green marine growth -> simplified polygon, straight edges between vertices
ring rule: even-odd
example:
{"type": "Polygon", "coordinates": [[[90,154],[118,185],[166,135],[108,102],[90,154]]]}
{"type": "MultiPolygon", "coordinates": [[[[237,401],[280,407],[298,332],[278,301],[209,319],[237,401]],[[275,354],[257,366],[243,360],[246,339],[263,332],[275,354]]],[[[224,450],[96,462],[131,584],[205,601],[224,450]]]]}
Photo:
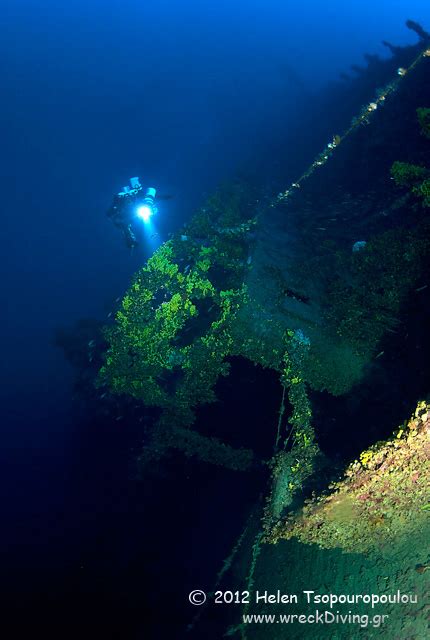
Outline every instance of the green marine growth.
{"type": "MultiPolygon", "coordinates": [[[[430,207],[430,168],[418,165],[397,161],[391,166],[391,175],[397,185],[410,188],[413,195],[421,199],[423,206],[430,207]]],[[[421,130],[422,135],[430,139],[430,108],[418,108],[417,115],[421,130]]]]}
{"type": "Polygon", "coordinates": [[[420,401],[413,415],[398,428],[391,438],[384,442],[380,441],[361,453],[358,460],[353,461],[346,469],[343,478],[331,484],[328,492],[312,498],[298,511],[290,515],[289,519],[275,526],[267,536],[269,542],[276,543],[281,539],[290,539],[294,537],[306,544],[316,544],[325,549],[341,548],[348,553],[376,554],[379,560],[382,555],[391,559],[403,543],[414,552],[410,544],[411,537],[424,531],[423,541],[428,528],[428,504],[430,468],[429,448],[430,406],[426,401],[420,401]]]}
{"type": "Polygon", "coordinates": [[[122,309],[117,312],[115,326],[105,331],[110,347],[107,353],[105,363],[100,372],[100,380],[108,384],[114,393],[127,394],[143,401],[148,406],[156,406],[166,409],[175,409],[176,418],[181,417],[181,424],[190,424],[193,420],[192,408],[198,404],[215,401],[213,387],[219,375],[225,375],[228,371],[228,366],[224,361],[231,348],[231,324],[245,295],[244,290],[217,290],[207,275],[214,263],[212,248],[202,247],[196,253],[193,265],[187,269],[180,269],[174,259],[173,242],[169,241],[160,247],[136,275],[133,283],[122,302],[122,309]]]}
{"type": "Polygon", "coordinates": [[[214,387],[219,377],[228,374],[229,365],[226,359],[237,352],[233,330],[239,309],[244,306],[247,296],[243,281],[248,265],[247,258],[252,241],[252,231],[257,219],[249,219],[250,203],[242,187],[230,185],[214,195],[184,230],[162,245],[136,274],[115,318],[115,325],[106,329],[105,334],[109,345],[104,364],[99,373],[98,384],[107,384],[114,393],[128,395],[140,400],[146,405],[160,408],[162,412],[146,443],[140,459],[142,463],[164,455],[169,449],[176,448],[191,456],[234,469],[249,468],[254,455],[248,450],[232,448],[213,437],[206,437],[189,429],[195,418],[194,411],[197,406],[216,401],[214,387]]]}
{"type": "MultiPolygon", "coordinates": [[[[424,219],[411,230],[399,228],[393,229],[373,237],[362,250],[351,254],[347,252],[339,252],[335,255],[334,268],[335,273],[347,274],[346,278],[333,278],[328,288],[325,304],[325,319],[340,338],[346,340],[352,347],[355,353],[367,359],[373,355],[386,331],[395,331],[399,321],[399,315],[413,289],[427,268],[430,239],[430,226],[424,219]]],[[[421,199],[423,206],[430,206],[430,170],[423,166],[397,161],[391,166],[391,175],[397,185],[403,187],[408,187],[413,195],[421,199]]],[[[423,134],[427,135],[430,109],[418,109],[418,118],[421,125],[423,134]]]]}
{"type": "Polygon", "coordinates": [[[358,354],[368,357],[374,352],[386,331],[395,331],[399,321],[399,315],[412,289],[419,280],[420,275],[425,271],[430,241],[430,227],[424,221],[413,230],[393,229],[372,238],[361,251],[351,254],[337,254],[337,270],[348,274],[348,279],[333,281],[329,287],[326,303],[326,318],[340,337],[346,339],[358,354]]]}
{"type": "Polygon", "coordinates": [[[395,182],[399,186],[411,186],[419,184],[422,180],[426,178],[428,174],[428,170],[424,167],[412,164],[397,161],[393,163],[391,170],[391,174],[395,182]]]}
{"type": "Polygon", "coordinates": [[[305,381],[303,374],[304,364],[308,355],[310,343],[307,337],[299,330],[294,331],[288,330],[285,336],[285,344],[284,365],[281,380],[288,394],[289,401],[292,406],[292,412],[288,420],[288,432],[284,440],[282,450],[275,455],[271,461],[273,482],[272,491],[265,514],[265,525],[267,529],[281,517],[283,511],[290,506],[295,495],[300,492],[306,479],[313,473],[315,462],[319,449],[315,441],[315,435],[311,420],[312,412],[305,381]]]}
{"type": "Polygon", "coordinates": [[[430,108],[417,108],[417,114],[418,120],[421,127],[421,134],[430,139],[430,108]]]}

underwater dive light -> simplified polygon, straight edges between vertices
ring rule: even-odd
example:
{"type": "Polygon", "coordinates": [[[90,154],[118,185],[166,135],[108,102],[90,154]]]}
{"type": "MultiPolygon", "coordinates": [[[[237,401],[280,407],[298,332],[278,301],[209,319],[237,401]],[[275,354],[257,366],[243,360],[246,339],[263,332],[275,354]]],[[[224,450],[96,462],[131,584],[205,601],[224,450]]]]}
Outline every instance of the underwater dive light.
{"type": "Polygon", "coordinates": [[[136,211],[137,216],[147,223],[150,219],[157,211],[157,209],[154,205],[154,201],[156,193],[156,188],[148,188],[146,191],[145,196],[139,205],[136,211]]]}

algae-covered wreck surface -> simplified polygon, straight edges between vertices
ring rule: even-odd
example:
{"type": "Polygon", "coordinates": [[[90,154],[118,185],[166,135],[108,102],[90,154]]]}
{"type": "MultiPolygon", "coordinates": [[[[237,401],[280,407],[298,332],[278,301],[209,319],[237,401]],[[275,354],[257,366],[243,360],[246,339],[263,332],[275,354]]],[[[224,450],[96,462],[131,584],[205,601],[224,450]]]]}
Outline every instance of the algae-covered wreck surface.
{"type": "Polygon", "coordinates": [[[429,89],[430,52],[423,35],[418,46],[397,51],[391,65],[381,63],[380,76],[384,83],[343,132],[338,130],[300,178],[287,187],[279,181],[277,195],[264,186],[235,181],[220,188],[182,229],[161,246],[135,275],[112,324],[104,332],[107,345],[96,384],[111,396],[129,397],[154,410],[138,458],[143,478],[148,469],[174,455],[260,477],[262,499],[218,579],[217,588],[252,594],[205,631],[214,614],[214,605],[189,627],[192,637],[221,637],[222,631],[243,638],[391,638],[426,638],[428,609],[424,587],[429,575],[429,499],[430,487],[428,411],[428,358],[424,355],[417,370],[417,351],[426,339],[425,318],[429,318],[430,269],[429,178],[430,174],[429,89]],[[234,437],[226,434],[222,424],[204,421],[212,405],[216,409],[221,380],[234,375],[237,361],[248,361],[279,379],[279,404],[271,422],[265,419],[259,427],[273,454],[263,456],[249,445],[239,405],[234,407],[236,426],[234,437]],[[323,594],[412,594],[407,605],[383,599],[374,610],[366,601],[339,604],[332,614],[389,615],[384,624],[344,621],[322,624],[241,621],[241,615],[295,613],[306,615],[317,608],[302,595],[307,591],[323,594]],[[267,592],[298,594],[298,604],[272,606],[263,597],[255,603],[254,594],[267,592]],[[406,63],[395,69],[403,54],[406,63]]]}

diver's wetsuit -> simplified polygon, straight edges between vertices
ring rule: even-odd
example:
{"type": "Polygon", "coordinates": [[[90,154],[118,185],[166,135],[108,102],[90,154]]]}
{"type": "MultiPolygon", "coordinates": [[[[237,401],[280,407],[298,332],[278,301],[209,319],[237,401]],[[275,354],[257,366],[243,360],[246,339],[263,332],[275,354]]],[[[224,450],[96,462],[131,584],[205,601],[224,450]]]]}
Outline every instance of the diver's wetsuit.
{"type": "Polygon", "coordinates": [[[138,245],[137,239],[132,229],[132,223],[133,217],[132,213],[134,204],[139,200],[140,194],[129,194],[131,195],[123,196],[115,195],[111,206],[107,212],[107,216],[112,219],[114,225],[122,230],[126,243],[129,248],[133,248],[138,245]]]}

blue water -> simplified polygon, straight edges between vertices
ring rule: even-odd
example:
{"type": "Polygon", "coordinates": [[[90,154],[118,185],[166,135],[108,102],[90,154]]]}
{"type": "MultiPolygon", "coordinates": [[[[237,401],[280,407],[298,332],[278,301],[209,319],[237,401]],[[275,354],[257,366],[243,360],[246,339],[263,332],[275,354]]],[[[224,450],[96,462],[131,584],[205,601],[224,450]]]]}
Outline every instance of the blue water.
{"type": "MultiPolygon", "coordinates": [[[[88,316],[103,320],[150,249],[143,245],[131,256],[105,214],[114,193],[134,175],[174,198],[162,202],[156,223],[161,240],[180,226],[219,182],[257,159],[264,164],[267,147],[291,128],[300,128],[299,99],[312,105],[312,97],[352,64],[362,64],[364,52],[388,56],[381,39],[400,45],[417,42],[416,35],[403,26],[409,17],[430,28],[430,6],[421,0],[395,0],[348,2],[344,0],[291,2],[263,0],[209,2],[162,0],[154,2],[81,0],[65,3],[49,0],[41,5],[30,0],[2,0],[0,34],[1,78],[1,239],[2,281],[1,421],[2,443],[0,456],[2,512],[1,545],[6,555],[3,564],[9,577],[17,575],[16,593],[29,575],[50,571],[61,577],[62,568],[81,562],[80,540],[85,538],[86,521],[80,522],[75,494],[73,510],[69,509],[70,475],[85,444],[72,413],[72,373],[61,352],[52,345],[54,329],[88,316]]],[[[87,491],[103,495],[103,484],[96,470],[88,482],[87,491]]],[[[121,446],[122,434],[111,436],[121,446]]]]}

